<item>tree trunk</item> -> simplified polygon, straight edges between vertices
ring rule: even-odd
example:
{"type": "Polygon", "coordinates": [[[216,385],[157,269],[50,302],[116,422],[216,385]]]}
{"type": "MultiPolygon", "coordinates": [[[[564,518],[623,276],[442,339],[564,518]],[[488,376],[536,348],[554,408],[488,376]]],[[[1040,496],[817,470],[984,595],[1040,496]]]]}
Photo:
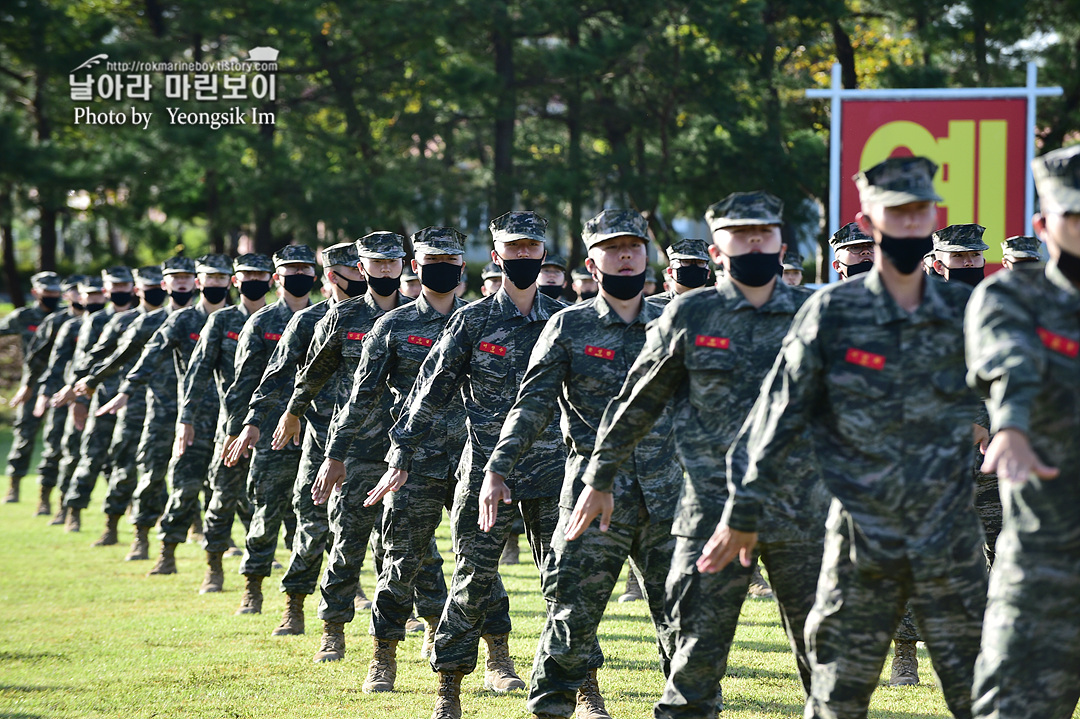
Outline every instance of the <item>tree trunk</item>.
{"type": "MultiPolygon", "coordinates": [[[[575,66],[573,77],[567,99],[567,121],[569,136],[568,157],[571,182],[570,191],[569,245],[567,259],[569,271],[583,263],[583,247],[581,235],[583,219],[583,179],[584,171],[582,159],[582,121],[581,117],[582,95],[580,74],[575,66]]],[[[580,33],[578,21],[576,17],[568,32],[569,46],[576,51],[580,44],[580,33]]]]}
{"type": "Polygon", "coordinates": [[[858,85],[855,56],[854,50],[849,36],[840,23],[838,18],[833,18],[831,24],[837,61],[841,66],[842,86],[846,89],[856,89],[858,85]]]}
{"type": "MultiPolygon", "coordinates": [[[[259,185],[261,186],[260,199],[256,201],[255,213],[256,215],[255,252],[270,255],[275,251],[272,229],[275,175],[272,161],[275,124],[265,123],[259,127],[259,185]]],[[[260,111],[273,112],[273,105],[264,105],[260,111]]]]}
{"type": "Polygon", "coordinates": [[[12,302],[17,308],[25,305],[25,299],[17,266],[15,251],[15,241],[12,222],[13,216],[13,206],[10,186],[4,186],[0,192],[0,243],[2,243],[2,250],[4,282],[6,286],[12,302]]]}
{"type": "Polygon", "coordinates": [[[494,19],[492,37],[494,48],[495,73],[499,80],[499,89],[495,113],[494,132],[494,191],[492,216],[498,216],[513,209],[514,188],[513,183],[513,154],[516,106],[515,74],[513,60],[513,36],[505,0],[501,0],[494,5],[494,19]]]}

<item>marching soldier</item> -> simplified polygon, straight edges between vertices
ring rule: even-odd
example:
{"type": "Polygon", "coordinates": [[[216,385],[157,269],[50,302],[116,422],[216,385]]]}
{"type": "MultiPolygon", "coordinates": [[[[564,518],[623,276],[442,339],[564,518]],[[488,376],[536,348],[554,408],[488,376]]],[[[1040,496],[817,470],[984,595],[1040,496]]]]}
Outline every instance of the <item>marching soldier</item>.
{"type": "Polygon", "coordinates": [[[570,272],[572,282],[571,287],[575,294],[578,302],[583,301],[595,297],[598,293],[598,287],[596,281],[585,267],[578,267],[570,272]]]}
{"type": "Polygon", "coordinates": [[[400,290],[401,294],[410,299],[414,299],[419,296],[421,289],[421,284],[419,279],[415,272],[410,267],[406,266],[403,270],[400,279],[400,290]]]}
{"type": "Polygon", "coordinates": [[[493,261],[484,266],[481,275],[483,283],[481,290],[482,296],[486,297],[495,294],[501,288],[503,281],[503,275],[501,269],[493,261]]]}
{"type": "Polygon", "coordinates": [[[1018,264],[1040,262],[1042,258],[1040,251],[1041,241],[1036,237],[1016,235],[1005,239],[1001,244],[1003,254],[1002,263],[1004,268],[1011,270],[1018,264]]]}
{"type": "Polygon", "coordinates": [[[701,239],[683,239],[672,242],[666,253],[670,264],[664,271],[669,289],[661,293],[651,296],[648,301],[661,308],[665,307],[675,297],[697,288],[705,286],[709,278],[709,256],[706,242],[701,239]]]}
{"type": "Polygon", "coordinates": [[[784,254],[782,260],[782,266],[783,270],[782,277],[783,281],[790,286],[798,286],[802,284],[803,276],[803,258],[800,253],[792,249],[788,249],[784,254]]]}
{"type": "Polygon", "coordinates": [[[842,280],[847,280],[869,271],[873,267],[875,251],[875,245],[872,237],[863,232],[857,223],[852,222],[839,229],[830,237],[829,242],[834,252],[833,268],[839,275],[842,280]]]}
{"type": "Polygon", "coordinates": [[[962,282],[974,287],[983,279],[985,270],[985,260],[983,252],[989,248],[982,239],[985,228],[976,224],[949,225],[933,233],[934,247],[934,270],[947,281],[962,282]]]}
{"type": "Polygon", "coordinates": [[[548,253],[543,261],[538,279],[538,288],[540,292],[555,299],[561,299],[567,285],[567,261],[559,255],[548,253]]]}

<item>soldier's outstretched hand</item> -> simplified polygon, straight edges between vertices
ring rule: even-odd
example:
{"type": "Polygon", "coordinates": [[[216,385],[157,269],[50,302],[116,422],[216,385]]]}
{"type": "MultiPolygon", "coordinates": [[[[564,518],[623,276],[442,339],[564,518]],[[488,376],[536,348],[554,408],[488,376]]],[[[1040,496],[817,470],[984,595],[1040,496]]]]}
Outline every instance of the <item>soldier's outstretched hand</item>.
{"type": "Polygon", "coordinates": [[[320,466],[316,479],[312,486],[311,492],[312,500],[315,505],[325,504],[333,490],[340,487],[346,476],[345,466],[343,462],[329,458],[325,458],[320,466]]]}
{"type": "Polygon", "coordinates": [[[75,383],[73,390],[76,395],[83,397],[91,397],[94,390],[90,387],[86,378],[82,378],[75,383]]]}
{"type": "Polygon", "coordinates": [[[981,471],[987,474],[996,473],[1000,479],[1015,482],[1023,482],[1033,477],[1045,480],[1055,479],[1059,474],[1059,469],[1042,463],[1032,448],[1026,434],[1014,428],[1007,428],[998,432],[989,444],[981,471]]]}
{"type": "Polygon", "coordinates": [[[581,536],[592,523],[596,517],[600,517],[600,531],[606,532],[609,528],[614,506],[613,493],[595,490],[590,486],[586,485],[579,496],[564,535],[569,542],[581,536]]]}
{"type": "Polygon", "coordinates": [[[259,428],[253,425],[245,425],[241,433],[231,444],[228,448],[224,462],[227,467],[234,467],[239,463],[242,458],[247,458],[250,452],[250,448],[256,444],[259,440],[261,435],[259,428]]]}
{"type": "Polygon", "coordinates": [[[66,386],[51,396],[51,406],[54,408],[64,407],[70,404],[75,400],[76,396],[74,392],[70,386],[66,386]]]}
{"type": "Polygon", "coordinates": [[[300,419],[296,416],[286,411],[281,417],[275,429],[272,442],[272,449],[279,450],[287,446],[290,440],[296,445],[300,445],[301,429],[300,419]]]}
{"type": "Polygon", "coordinates": [[[405,484],[408,479],[408,470],[391,467],[384,474],[377,485],[373,489],[368,492],[368,496],[364,503],[364,506],[371,506],[382,500],[385,495],[390,492],[396,492],[405,484]]]}
{"type": "Polygon", "coordinates": [[[499,502],[508,505],[512,503],[511,493],[503,476],[491,471],[486,471],[479,499],[479,512],[478,525],[483,532],[488,532],[494,527],[497,517],[499,502]]]}
{"type": "Polygon", "coordinates": [[[704,547],[700,556],[696,563],[698,570],[703,573],[715,573],[720,571],[738,556],[743,567],[750,567],[753,560],[753,549],[757,542],[758,536],[757,532],[743,532],[732,529],[725,523],[720,523],[704,547]]]}
{"type": "Polygon", "coordinates": [[[30,395],[30,389],[26,385],[22,385],[11,399],[9,403],[9,407],[16,407],[24,403],[30,395]]]}
{"type": "Polygon", "coordinates": [[[69,407],[69,412],[72,419],[72,423],[75,429],[80,432],[84,430],[89,411],[88,406],[80,403],[74,403],[69,407]]]}
{"type": "Polygon", "coordinates": [[[109,414],[115,415],[118,411],[127,405],[129,397],[126,393],[119,393],[105,404],[100,407],[95,413],[96,418],[109,414]]]}
{"type": "Polygon", "coordinates": [[[187,448],[193,444],[194,438],[194,429],[192,424],[182,422],[178,424],[178,430],[176,435],[173,454],[177,457],[182,457],[187,448]]]}
{"type": "Polygon", "coordinates": [[[37,397],[33,410],[33,416],[39,418],[43,416],[49,407],[49,399],[47,395],[42,394],[37,397]]]}

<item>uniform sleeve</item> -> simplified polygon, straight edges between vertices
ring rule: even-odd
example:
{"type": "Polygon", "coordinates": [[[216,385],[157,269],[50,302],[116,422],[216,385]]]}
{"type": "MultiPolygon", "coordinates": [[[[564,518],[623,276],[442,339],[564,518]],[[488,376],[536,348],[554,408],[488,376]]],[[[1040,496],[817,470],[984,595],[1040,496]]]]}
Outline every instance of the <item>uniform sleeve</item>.
{"type": "Polygon", "coordinates": [[[226,430],[228,435],[233,436],[239,435],[243,429],[245,417],[248,411],[249,402],[258,385],[270,351],[267,340],[263,338],[261,329],[252,316],[245,324],[241,332],[236,349],[234,378],[226,396],[226,407],[227,415],[226,430]]]}
{"type": "Polygon", "coordinates": [[[388,420],[378,408],[396,355],[390,345],[392,325],[379,319],[363,340],[361,359],[354,374],[353,385],[348,402],[336,411],[328,435],[326,457],[343,462],[348,456],[357,437],[367,436],[375,423],[382,424],[388,420]]]}
{"type": "Polygon", "coordinates": [[[722,520],[737,531],[756,532],[763,502],[774,485],[784,480],[786,459],[792,448],[800,446],[800,440],[824,392],[823,364],[820,333],[822,304],[816,296],[799,310],[783,342],[781,350],[764,380],[757,399],[727,455],[727,470],[729,493],[722,520]]]}
{"type": "Polygon", "coordinates": [[[422,365],[418,377],[405,401],[401,414],[390,431],[391,447],[386,458],[388,466],[408,470],[416,447],[420,446],[434,429],[435,419],[440,416],[440,411],[460,388],[467,374],[472,352],[472,345],[464,312],[458,311],[449,321],[446,327],[422,365]]]}
{"type": "Polygon", "coordinates": [[[126,375],[118,390],[118,394],[122,393],[131,396],[135,391],[145,390],[151,379],[157,375],[162,363],[170,361],[170,352],[178,343],[175,337],[176,322],[172,318],[179,315],[172,315],[163,325],[156,330],[147,343],[135,364],[126,375]]]}
{"type": "Polygon", "coordinates": [[[183,377],[181,388],[182,392],[179,410],[179,422],[193,426],[197,421],[197,411],[200,405],[199,397],[214,386],[213,370],[218,364],[223,340],[221,327],[223,323],[216,320],[217,312],[210,315],[205,328],[196,344],[189,361],[188,370],[183,377]]]}
{"type": "Polygon", "coordinates": [[[685,332],[677,328],[677,313],[666,312],[648,326],[645,345],[633,364],[619,393],[605,410],[598,430],[595,448],[583,479],[584,483],[599,491],[611,492],[618,467],[631,455],[635,447],[651,430],[671,398],[687,378],[682,341],[685,332]]]}
{"type": "Polygon", "coordinates": [[[570,372],[570,356],[565,347],[559,340],[563,330],[563,318],[557,317],[545,325],[531,354],[517,397],[502,426],[499,438],[485,469],[507,478],[522,454],[526,452],[549,425],[554,415],[560,391],[570,372]]]}
{"type": "Polygon", "coordinates": [[[0,336],[17,335],[22,335],[22,325],[21,316],[24,312],[26,308],[17,308],[3,318],[0,318],[0,336]]]}
{"type": "Polygon", "coordinates": [[[98,362],[91,367],[85,377],[90,387],[95,387],[109,377],[114,375],[132,359],[139,356],[146,338],[143,329],[146,324],[148,315],[143,315],[137,319],[125,330],[112,353],[106,358],[98,362]]]}
{"type": "Polygon", "coordinates": [[[29,342],[24,360],[21,381],[21,385],[28,387],[33,387],[39,383],[44,372],[48,365],[48,361],[51,350],[50,341],[55,337],[54,326],[58,320],[51,320],[47,318],[38,328],[29,342]]]}
{"type": "Polygon", "coordinates": [[[72,320],[63,326],[58,333],[49,358],[48,366],[42,378],[42,394],[50,396],[59,391],[64,385],[64,378],[67,368],[74,356],[78,321],[72,320]]]}
{"type": "Polygon", "coordinates": [[[302,313],[297,313],[291,318],[274,350],[258,385],[251,398],[243,424],[261,426],[269,413],[278,408],[285,399],[286,392],[291,395],[298,365],[300,365],[310,344],[313,326],[306,323],[302,313]]]}
{"type": "Polygon", "coordinates": [[[333,308],[316,324],[309,354],[310,359],[296,375],[294,387],[287,411],[297,417],[303,416],[316,396],[341,365],[341,354],[342,350],[340,334],[337,330],[339,313],[333,308]]]}

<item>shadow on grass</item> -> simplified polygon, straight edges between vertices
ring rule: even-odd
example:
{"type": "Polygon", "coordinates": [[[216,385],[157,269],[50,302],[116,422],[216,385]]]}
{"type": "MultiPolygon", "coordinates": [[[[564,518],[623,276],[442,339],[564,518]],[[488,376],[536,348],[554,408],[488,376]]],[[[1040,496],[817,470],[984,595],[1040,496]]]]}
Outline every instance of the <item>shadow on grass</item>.
{"type": "Polygon", "coordinates": [[[43,715],[38,714],[18,713],[12,713],[0,712],[0,719],[42,719],[43,715]]]}
{"type": "Polygon", "coordinates": [[[38,662],[38,661],[49,660],[69,661],[68,657],[62,653],[44,652],[16,651],[0,651],[0,662],[15,661],[38,662]]]}

